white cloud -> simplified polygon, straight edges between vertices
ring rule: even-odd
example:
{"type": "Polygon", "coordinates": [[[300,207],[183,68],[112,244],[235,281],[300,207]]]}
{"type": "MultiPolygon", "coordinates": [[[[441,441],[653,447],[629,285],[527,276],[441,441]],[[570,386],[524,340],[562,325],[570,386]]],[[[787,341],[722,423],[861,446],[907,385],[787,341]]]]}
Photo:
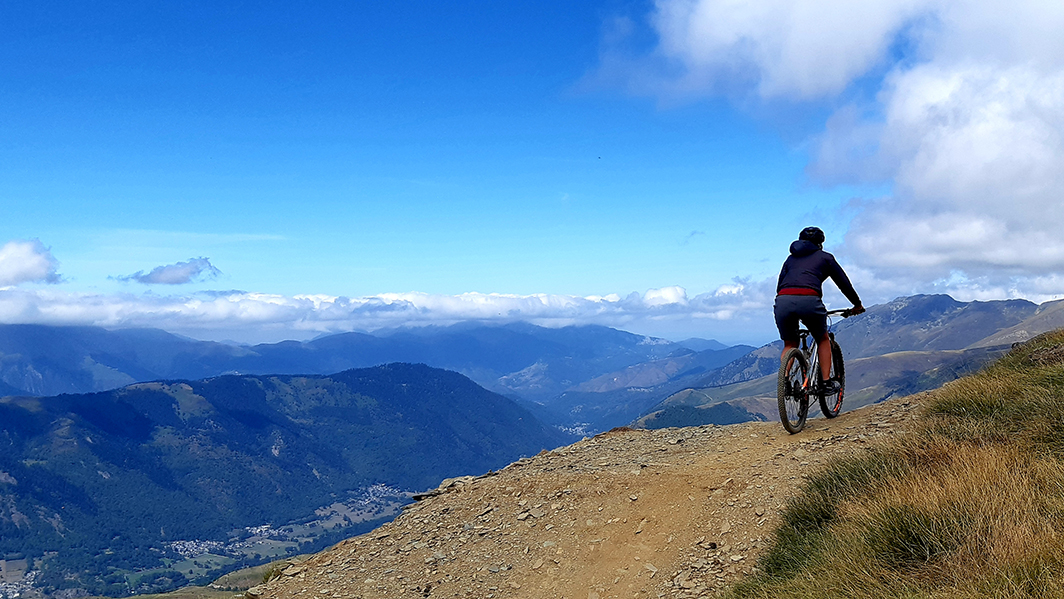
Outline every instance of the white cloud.
{"type": "MultiPolygon", "coordinates": [[[[899,269],[914,271],[926,278],[939,278],[958,270],[970,276],[1037,277],[1064,269],[1064,203],[1064,69],[1046,74],[1025,65],[1007,67],[925,65],[893,75],[882,95],[887,111],[880,133],[876,168],[890,172],[894,185],[894,197],[871,203],[853,221],[846,245],[863,264],[889,272],[899,269]]],[[[862,163],[851,167],[859,176],[862,163]]]]}
{"type": "Polygon", "coordinates": [[[155,267],[148,273],[141,271],[128,275],[115,277],[115,279],[123,281],[133,281],[145,284],[179,285],[216,278],[221,272],[211,264],[208,258],[200,257],[183,262],[155,267]]]}
{"type": "Polygon", "coordinates": [[[751,85],[763,97],[816,98],[841,92],[855,79],[880,63],[899,31],[927,12],[930,0],[865,0],[861,2],[846,0],[771,0],[754,1],[715,0],[657,0],[651,22],[660,37],[658,54],[675,65],[670,90],[707,91],[733,85],[736,79],[751,85]]]}
{"type": "Polygon", "coordinates": [[[648,290],[643,297],[643,302],[649,306],[660,306],[676,304],[680,305],[684,305],[688,303],[688,299],[684,288],[677,286],[664,287],[666,288],[648,290]]]}
{"type": "Polygon", "coordinates": [[[60,278],[56,271],[59,263],[52,255],[49,249],[38,240],[17,240],[9,241],[0,248],[0,287],[11,286],[29,282],[38,282],[55,283],[59,282],[60,278]]]}
{"type": "Polygon", "coordinates": [[[473,293],[442,295],[419,293],[392,293],[353,298],[318,295],[288,296],[240,292],[178,296],[72,293],[53,290],[0,289],[0,322],[117,327],[154,327],[202,338],[269,341],[356,330],[368,331],[403,326],[445,325],[463,321],[507,322],[524,321],[551,327],[575,324],[603,324],[641,333],[688,337],[700,334],[742,341],[758,341],[771,335],[771,285],[755,285],[739,282],[716,291],[689,298],[681,286],[621,296],[517,295],[473,293]]]}
{"type": "MultiPolygon", "coordinates": [[[[1031,0],[1003,3],[993,0],[750,0],[658,0],[650,20],[659,37],[658,47],[643,65],[664,57],[674,68],[658,72],[660,95],[733,93],[736,86],[771,102],[819,100],[838,107],[816,142],[809,173],[823,183],[887,183],[892,190],[889,197],[860,201],[844,244],[837,250],[876,287],[912,291],[952,290],[982,297],[983,291],[1007,294],[1058,295],[1064,291],[1058,274],[1064,267],[1064,91],[1064,3],[1031,0]]],[[[632,76],[646,83],[646,68],[632,76]]]]}

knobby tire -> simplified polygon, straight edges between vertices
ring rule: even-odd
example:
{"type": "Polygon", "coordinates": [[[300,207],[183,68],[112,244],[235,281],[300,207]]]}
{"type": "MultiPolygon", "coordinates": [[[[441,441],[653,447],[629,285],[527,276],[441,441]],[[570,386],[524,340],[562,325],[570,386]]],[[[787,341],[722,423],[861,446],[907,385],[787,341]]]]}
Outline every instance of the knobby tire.
{"type": "Polygon", "coordinates": [[[787,431],[792,434],[800,432],[804,426],[808,412],[809,398],[803,384],[808,373],[808,361],[799,349],[791,349],[783,356],[778,377],[778,408],[782,424],[787,431]]]}
{"type": "Polygon", "coordinates": [[[845,371],[841,347],[832,338],[831,343],[831,353],[832,357],[831,376],[839,381],[840,385],[840,391],[836,394],[819,396],[819,400],[822,412],[826,418],[834,418],[840,413],[843,401],[845,389],[845,371]]]}

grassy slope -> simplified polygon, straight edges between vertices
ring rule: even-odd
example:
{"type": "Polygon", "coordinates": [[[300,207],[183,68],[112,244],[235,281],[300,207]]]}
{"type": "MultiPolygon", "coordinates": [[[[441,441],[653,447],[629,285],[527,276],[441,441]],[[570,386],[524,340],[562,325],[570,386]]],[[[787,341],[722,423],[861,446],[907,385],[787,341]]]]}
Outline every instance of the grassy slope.
{"type": "Polygon", "coordinates": [[[1064,563],[1064,330],[1038,336],[978,373],[953,382],[934,392],[916,433],[897,441],[838,461],[807,479],[802,491],[786,508],[773,547],[760,564],[761,574],[732,590],[734,597],[871,597],[1064,597],[1064,578],[1059,574],[1064,563]]]}
{"type": "Polygon", "coordinates": [[[138,599],[230,599],[244,597],[244,591],[263,582],[290,564],[301,562],[307,558],[310,554],[290,557],[270,563],[234,571],[220,577],[210,586],[189,586],[167,593],[137,595],[138,599]]]}

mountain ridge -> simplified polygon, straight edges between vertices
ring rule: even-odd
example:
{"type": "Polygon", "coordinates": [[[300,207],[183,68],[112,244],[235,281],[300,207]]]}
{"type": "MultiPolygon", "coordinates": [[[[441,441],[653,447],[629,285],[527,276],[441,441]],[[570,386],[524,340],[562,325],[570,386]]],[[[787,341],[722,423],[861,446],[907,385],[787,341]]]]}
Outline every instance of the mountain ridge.
{"type": "Polygon", "coordinates": [[[419,330],[399,329],[382,336],[354,332],[331,335],[305,342],[291,341],[242,346],[191,340],[156,329],[120,329],[112,331],[96,327],[63,327],[40,325],[0,325],[0,380],[25,394],[36,395],[101,391],[140,381],[176,379],[195,380],[228,373],[257,374],[322,374],[392,362],[422,363],[473,375],[482,385],[497,391],[522,392],[532,399],[557,392],[583,380],[650,358],[661,357],[680,347],[670,342],[595,325],[575,326],[552,329],[521,323],[499,326],[462,323],[448,327],[427,327],[419,330]],[[537,379],[541,389],[502,384],[499,379],[541,362],[550,363],[551,375],[537,379]]]}

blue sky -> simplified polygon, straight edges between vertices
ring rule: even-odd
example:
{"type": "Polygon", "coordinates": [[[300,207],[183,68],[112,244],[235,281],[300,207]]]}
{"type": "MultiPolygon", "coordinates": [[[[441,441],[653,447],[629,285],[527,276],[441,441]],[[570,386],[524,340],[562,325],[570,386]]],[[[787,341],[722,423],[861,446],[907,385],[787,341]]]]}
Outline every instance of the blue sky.
{"type": "MultiPolygon", "coordinates": [[[[770,285],[797,230],[811,223],[828,229],[829,242],[873,302],[912,292],[947,291],[965,299],[1025,296],[1044,301],[1060,294],[1058,248],[1034,263],[1025,256],[972,255],[964,231],[1051,238],[1051,229],[1026,231],[1008,216],[960,210],[966,189],[942,189],[937,173],[912,173],[929,152],[927,117],[943,100],[922,91],[966,75],[975,82],[946,98],[975,114],[986,108],[985,89],[1004,86],[1017,102],[1035,97],[1060,110],[1058,48],[1009,46],[983,57],[966,46],[991,19],[960,18],[943,2],[872,2],[854,19],[830,2],[820,4],[849,29],[812,30],[795,2],[766,13],[754,5],[744,14],[713,0],[641,2],[515,2],[317,3],[223,2],[174,4],[7,2],[0,10],[0,206],[0,238],[44,259],[42,272],[8,276],[0,320],[159,327],[207,338],[271,339],[400,324],[413,312],[415,325],[487,315],[446,308],[459,296],[480,304],[548,296],[541,304],[586,306],[546,312],[499,307],[497,316],[557,324],[593,322],[676,338],[693,335],[752,342],[771,339],[770,285]],[[347,303],[345,316],[319,317],[320,301],[340,297],[367,303],[406,302],[395,320],[364,319],[347,303]],[[316,306],[257,319],[244,316],[266,306],[289,305],[310,294],[316,306]],[[586,298],[629,298],[634,291],[642,300],[625,308],[586,298]],[[1029,64],[1029,54],[1049,57],[1031,73],[1015,71],[1029,64]],[[171,266],[186,279],[146,276],[171,266]],[[992,65],[1000,71],[971,75],[973,65],[992,65]]],[[[1039,213],[1058,184],[1047,174],[1045,190],[1018,198],[1002,183],[980,205],[1011,203],[1039,213]]],[[[1038,147],[1049,157],[1014,174],[1058,165],[1059,138],[1038,147]]],[[[1006,117],[1005,133],[1029,129],[1029,114],[1006,117]]],[[[978,123],[961,120],[954,127],[957,146],[978,123]]],[[[1027,21],[1057,19],[1031,4],[1027,21]]],[[[984,171],[1005,157],[982,158],[984,171]]],[[[969,172],[972,188],[988,186],[969,172]]]]}

